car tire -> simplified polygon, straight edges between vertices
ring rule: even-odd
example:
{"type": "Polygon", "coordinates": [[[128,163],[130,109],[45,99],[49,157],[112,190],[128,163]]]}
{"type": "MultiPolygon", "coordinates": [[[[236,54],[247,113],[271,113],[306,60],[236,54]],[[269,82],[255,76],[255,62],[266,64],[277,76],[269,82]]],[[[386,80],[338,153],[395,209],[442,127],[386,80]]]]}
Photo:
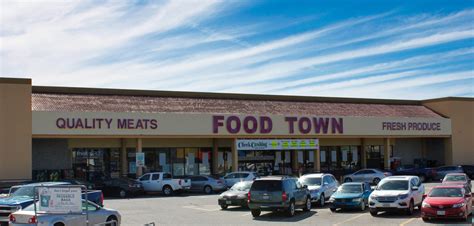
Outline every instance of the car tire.
{"type": "Polygon", "coordinates": [[[378,210],[374,208],[371,208],[369,212],[370,212],[370,215],[374,217],[378,215],[378,210]]]}
{"type": "Polygon", "coordinates": [[[352,182],[352,179],[350,178],[345,178],[344,182],[352,182]]]}
{"type": "Polygon", "coordinates": [[[311,200],[309,197],[306,199],[305,206],[303,209],[303,211],[307,212],[311,210],[311,200]]]}
{"type": "Polygon", "coordinates": [[[332,212],[336,212],[337,209],[335,208],[330,208],[331,213],[332,212]]]}
{"type": "Polygon", "coordinates": [[[261,213],[261,210],[257,209],[253,209],[252,211],[251,209],[251,213],[253,217],[259,217],[261,213]]]}
{"type": "Polygon", "coordinates": [[[54,226],[65,226],[64,223],[55,223],[54,226]]]}
{"type": "Polygon", "coordinates": [[[360,206],[360,210],[363,211],[365,211],[366,206],[365,201],[362,201],[360,206]]]}
{"type": "Polygon", "coordinates": [[[163,194],[166,196],[171,196],[173,193],[173,188],[172,190],[171,186],[167,185],[165,185],[162,190],[163,194]]]}
{"type": "Polygon", "coordinates": [[[296,207],[295,208],[295,203],[292,199],[292,201],[290,201],[290,204],[286,212],[287,212],[287,216],[289,217],[293,217],[295,215],[295,211],[296,207]]]}
{"type": "Polygon", "coordinates": [[[410,216],[413,215],[414,211],[414,202],[415,201],[411,200],[407,209],[406,210],[406,214],[410,216]]]}
{"type": "Polygon", "coordinates": [[[211,186],[207,185],[206,185],[203,190],[204,192],[204,193],[208,194],[212,194],[213,190],[211,186]]]}
{"type": "Polygon", "coordinates": [[[116,226],[118,225],[118,221],[116,216],[109,216],[106,221],[107,222],[111,221],[115,221],[117,222],[116,224],[110,223],[111,224],[106,224],[106,226],[116,226]]]}
{"type": "Polygon", "coordinates": [[[226,205],[220,205],[220,206],[222,210],[225,210],[229,207],[226,205]]]}
{"type": "Polygon", "coordinates": [[[376,185],[380,182],[380,178],[377,178],[377,177],[373,179],[373,184],[376,185]]]}
{"type": "Polygon", "coordinates": [[[120,198],[126,198],[127,196],[127,192],[126,191],[122,189],[122,190],[119,191],[119,194],[120,198]]]}
{"type": "Polygon", "coordinates": [[[422,217],[422,219],[424,222],[428,222],[429,220],[430,219],[426,217],[422,217]]]}
{"type": "Polygon", "coordinates": [[[324,193],[320,195],[319,204],[320,207],[323,207],[325,204],[325,197],[324,193]]]}

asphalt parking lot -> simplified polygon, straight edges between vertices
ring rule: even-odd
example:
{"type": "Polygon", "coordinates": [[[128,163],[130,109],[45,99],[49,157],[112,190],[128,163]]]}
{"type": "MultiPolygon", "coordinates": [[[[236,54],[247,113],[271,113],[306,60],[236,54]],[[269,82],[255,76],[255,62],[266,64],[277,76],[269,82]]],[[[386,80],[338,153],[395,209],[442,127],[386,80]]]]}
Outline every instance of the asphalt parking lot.
{"type": "MultiPolygon", "coordinates": [[[[164,197],[159,195],[142,197],[129,199],[109,199],[105,200],[105,206],[111,208],[119,210],[122,216],[122,225],[142,225],[153,222],[156,225],[290,225],[288,224],[309,225],[393,225],[405,226],[412,225],[472,225],[472,217],[471,215],[468,222],[463,222],[454,220],[436,221],[425,223],[420,217],[420,211],[416,210],[414,215],[408,216],[401,213],[381,213],[376,217],[372,217],[367,210],[365,212],[355,211],[339,211],[332,213],[329,209],[327,204],[325,207],[315,207],[309,212],[298,211],[296,216],[291,218],[287,217],[282,213],[262,212],[261,216],[257,218],[252,217],[249,210],[245,208],[230,208],[227,210],[221,210],[217,203],[218,195],[182,194],[182,195],[171,197],[164,197]]],[[[424,185],[428,190],[434,185],[439,183],[428,183],[424,185]]]]}

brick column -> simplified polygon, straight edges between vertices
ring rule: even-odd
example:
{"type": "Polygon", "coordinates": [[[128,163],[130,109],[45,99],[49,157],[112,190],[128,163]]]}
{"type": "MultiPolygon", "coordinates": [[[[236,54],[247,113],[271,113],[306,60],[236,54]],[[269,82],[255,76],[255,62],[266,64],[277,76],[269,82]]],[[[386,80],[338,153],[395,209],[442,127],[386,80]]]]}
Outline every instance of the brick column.
{"type": "Polygon", "coordinates": [[[320,150],[319,148],[314,151],[314,170],[315,172],[319,172],[321,171],[320,154],[320,150]]]}
{"type": "Polygon", "coordinates": [[[213,139],[212,157],[212,174],[218,174],[218,148],[217,139],[213,139]]]}
{"type": "Polygon", "coordinates": [[[384,138],[384,169],[389,170],[390,170],[390,153],[391,143],[390,138],[384,138]]]}
{"type": "Polygon", "coordinates": [[[232,171],[238,171],[238,156],[237,145],[236,147],[237,143],[237,139],[235,138],[234,137],[232,144],[232,171]]]}
{"type": "Polygon", "coordinates": [[[120,158],[120,173],[122,177],[127,177],[128,172],[127,151],[126,140],[127,139],[123,138],[121,140],[120,158]]]}

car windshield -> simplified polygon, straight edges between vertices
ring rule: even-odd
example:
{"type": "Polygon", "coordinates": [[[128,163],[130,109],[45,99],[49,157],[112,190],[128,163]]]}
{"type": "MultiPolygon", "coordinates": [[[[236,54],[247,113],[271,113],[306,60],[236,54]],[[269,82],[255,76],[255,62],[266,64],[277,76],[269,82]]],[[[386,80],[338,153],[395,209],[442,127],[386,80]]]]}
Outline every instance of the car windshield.
{"type": "Polygon", "coordinates": [[[338,188],[338,192],[343,193],[362,193],[362,189],[361,185],[355,184],[343,184],[338,188]]]}
{"type": "Polygon", "coordinates": [[[20,187],[12,192],[10,195],[12,197],[34,197],[34,191],[35,187],[33,186],[23,186],[25,187],[20,187]]]}
{"type": "Polygon", "coordinates": [[[463,175],[447,175],[444,180],[445,181],[460,181],[462,182],[467,181],[465,176],[463,175]]]}
{"type": "Polygon", "coordinates": [[[320,186],[321,184],[321,178],[311,177],[304,177],[306,178],[302,178],[301,182],[303,185],[312,186],[320,186]]]}
{"type": "Polygon", "coordinates": [[[237,183],[230,188],[230,190],[235,191],[248,191],[250,188],[252,184],[253,183],[239,182],[237,183]]]}
{"type": "Polygon", "coordinates": [[[411,169],[415,168],[414,165],[404,165],[399,167],[398,166],[398,170],[402,170],[411,169]]]}
{"type": "Polygon", "coordinates": [[[404,180],[388,180],[379,185],[377,190],[408,190],[409,185],[408,181],[404,180]]]}
{"type": "Polygon", "coordinates": [[[282,181],[278,180],[263,180],[259,181],[255,181],[252,186],[252,190],[259,191],[266,191],[270,192],[277,191],[281,191],[282,189],[282,181]]]}
{"type": "Polygon", "coordinates": [[[429,197],[463,197],[463,194],[461,189],[459,188],[433,188],[429,195],[429,197]]]}

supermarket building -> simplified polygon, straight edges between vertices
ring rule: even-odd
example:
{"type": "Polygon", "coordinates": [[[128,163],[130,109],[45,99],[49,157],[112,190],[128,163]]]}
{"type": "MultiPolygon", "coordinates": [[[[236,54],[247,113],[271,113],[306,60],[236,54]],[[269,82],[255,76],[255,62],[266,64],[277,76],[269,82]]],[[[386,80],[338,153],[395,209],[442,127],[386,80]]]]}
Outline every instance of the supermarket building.
{"type": "Polygon", "coordinates": [[[421,101],[260,95],[105,89],[33,86],[30,79],[0,78],[0,181],[17,180],[47,180],[57,177],[97,180],[102,177],[139,176],[145,172],[165,171],[178,175],[221,174],[238,170],[253,170],[263,174],[286,174],[306,172],[332,172],[338,174],[367,167],[391,169],[399,164],[416,164],[430,166],[474,163],[474,98],[451,97],[421,101]]]}

